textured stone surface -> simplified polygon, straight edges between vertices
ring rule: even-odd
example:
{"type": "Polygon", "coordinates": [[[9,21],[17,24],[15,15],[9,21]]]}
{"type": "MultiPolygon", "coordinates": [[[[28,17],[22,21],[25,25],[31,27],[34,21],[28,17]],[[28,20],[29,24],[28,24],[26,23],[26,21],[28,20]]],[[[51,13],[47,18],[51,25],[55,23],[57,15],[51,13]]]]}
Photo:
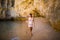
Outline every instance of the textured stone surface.
{"type": "Polygon", "coordinates": [[[35,11],[35,7],[37,9],[40,14],[41,15],[45,16],[55,28],[58,28],[60,31],[60,0],[16,0],[15,5],[16,12],[17,12],[23,16],[27,15],[33,11],[34,9],[35,11]],[[56,26],[57,27],[55,27],[55,26],[56,26]]]}
{"type": "MultiPolygon", "coordinates": [[[[21,15],[21,16],[27,16],[29,13],[36,13],[33,10],[39,11],[38,12],[41,15],[45,16],[55,28],[58,28],[60,30],[60,0],[15,0],[15,2],[14,3],[16,4],[14,6],[13,8],[16,11],[16,14],[21,15]],[[55,26],[56,26],[56,27],[55,26]]],[[[5,4],[3,6],[8,7],[11,10],[12,3],[11,0],[4,0],[5,2],[4,2],[5,4]],[[8,2],[10,3],[7,5],[8,2]],[[9,7],[10,7],[10,8],[9,7]]],[[[5,10],[6,11],[5,8],[2,8],[2,10],[5,10]]],[[[1,0],[0,0],[0,4],[1,4],[1,0]]],[[[0,7],[0,10],[1,10],[1,7],[0,7]]],[[[0,11],[0,12],[2,12],[0,11]]],[[[4,14],[4,13],[3,13],[4,14]]]]}

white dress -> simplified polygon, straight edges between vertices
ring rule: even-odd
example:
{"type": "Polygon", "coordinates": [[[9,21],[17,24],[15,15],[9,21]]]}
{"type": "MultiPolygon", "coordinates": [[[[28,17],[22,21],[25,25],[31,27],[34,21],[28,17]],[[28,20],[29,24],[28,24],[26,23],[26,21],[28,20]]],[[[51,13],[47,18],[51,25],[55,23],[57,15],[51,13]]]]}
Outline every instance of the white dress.
{"type": "Polygon", "coordinates": [[[33,18],[29,17],[28,20],[28,27],[33,27],[33,18]]]}

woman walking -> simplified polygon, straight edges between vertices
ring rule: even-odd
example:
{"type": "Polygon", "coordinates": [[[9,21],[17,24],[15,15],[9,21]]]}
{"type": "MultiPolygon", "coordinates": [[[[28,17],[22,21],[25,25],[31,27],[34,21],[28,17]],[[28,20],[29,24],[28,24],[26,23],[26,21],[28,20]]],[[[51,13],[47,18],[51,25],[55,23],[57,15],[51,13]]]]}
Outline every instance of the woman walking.
{"type": "Polygon", "coordinates": [[[30,31],[32,37],[32,33],[33,25],[33,19],[34,21],[32,14],[29,14],[28,21],[28,27],[30,31]]]}

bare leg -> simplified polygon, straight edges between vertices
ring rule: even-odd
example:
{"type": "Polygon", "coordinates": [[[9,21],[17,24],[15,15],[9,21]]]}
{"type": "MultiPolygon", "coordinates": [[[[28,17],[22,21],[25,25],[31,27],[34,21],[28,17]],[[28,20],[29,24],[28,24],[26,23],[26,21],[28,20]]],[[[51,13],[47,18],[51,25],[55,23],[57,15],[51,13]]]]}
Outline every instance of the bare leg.
{"type": "Polygon", "coordinates": [[[30,33],[32,37],[32,27],[30,27],[30,33]]]}

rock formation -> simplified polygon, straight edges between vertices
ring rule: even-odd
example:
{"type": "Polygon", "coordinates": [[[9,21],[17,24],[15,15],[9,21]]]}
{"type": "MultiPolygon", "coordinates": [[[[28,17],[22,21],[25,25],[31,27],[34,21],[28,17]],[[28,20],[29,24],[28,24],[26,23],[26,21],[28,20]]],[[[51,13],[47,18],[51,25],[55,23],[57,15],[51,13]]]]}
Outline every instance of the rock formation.
{"type": "Polygon", "coordinates": [[[14,1],[10,0],[4,0],[2,1],[0,0],[0,13],[1,15],[1,9],[2,11],[3,9],[2,14],[4,14],[5,10],[9,9],[7,10],[11,10],[11,7],[13,7],[16,13],[17,14],[25,17],[26,16],[30,13],[35,13],[36,10],[40,15],[44,16],[47,20],[48,18],[48,20],[52,25],[53,27],[58,29],[59,31],[60,29],[60,0],[12,0],[14,1]],[[4,4],[1,5],[2,2],[4,4]],[[4,8],[8,8],[6,9],[4,8]],[[2,9],[1,8],[2,6],[2,9]]]}
{"type": "Polygon", "coordinates": [[[52,25],[52,27],[53,25],[55,29],[56,27],[59,31],[60,29],[60,0],[16,0],[15,5],[16,3],[15,8],[16,10],[17,8],[16,12],[17,12],[24,16],[27,14],[27,15],[33,11],[33,10],[37,9],[38,13],[43,16],[45,16],[48,20],[48,22],[49,20],[52,25]]]}

